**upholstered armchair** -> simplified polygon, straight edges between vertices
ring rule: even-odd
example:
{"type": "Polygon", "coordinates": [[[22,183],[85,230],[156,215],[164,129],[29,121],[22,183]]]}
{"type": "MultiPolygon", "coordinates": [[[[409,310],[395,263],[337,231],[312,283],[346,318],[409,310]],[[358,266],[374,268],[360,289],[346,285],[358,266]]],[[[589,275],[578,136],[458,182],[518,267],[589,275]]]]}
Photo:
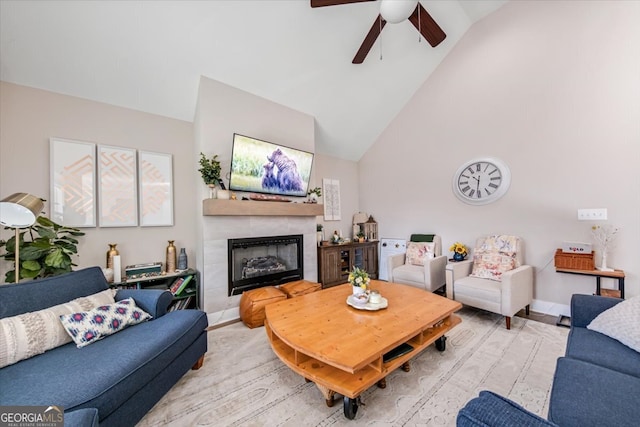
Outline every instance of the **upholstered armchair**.
{"type": "Polygon", "coordinates": [[[524,245],[522,239],[515,236],[495,235],[482,237],[477,239],[472,259],[454,263],[449,263],[446,268],[446,293],[448,298],[453,299],[467,305],[503,315],[506,319],[506,328],[510,329],[512,316],[524,307],[528,315],[533,296],[533,270],[531,266],[524,264],[524,245]]]}
{"type": "Polygon", "coordinates": [[[407,244],[407,252],[404,254],[399,254],[389,257],[387,261],[389,280],[391,282],[410,285],[433,292],[441,288],[445,285],[445,269],[447,262],[447,255],[442,255],[442,246],[441,237],[437,235],[431,235],[413,234],[407,244]]]}

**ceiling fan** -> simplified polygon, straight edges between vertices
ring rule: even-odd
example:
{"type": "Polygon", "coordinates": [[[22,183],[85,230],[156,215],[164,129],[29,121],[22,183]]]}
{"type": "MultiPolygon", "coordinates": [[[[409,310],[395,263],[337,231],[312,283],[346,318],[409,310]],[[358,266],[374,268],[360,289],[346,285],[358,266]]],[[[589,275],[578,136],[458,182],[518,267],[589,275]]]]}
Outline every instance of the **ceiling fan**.
{"type": "MultiPolygon", "coordinates": [[[[417,0],[382,0],[381,3],[380,13],[374,22],[354,58],[352,63],[359,64],[363,62],[374,43],[387,22],[396,23],[401,22],[408,19],[433,48],[439,44],[446,38],[446,34],[417,0]]],[[[312,8],[338,5],[370,1],[376,0],[309,0],[312,8]]]]}

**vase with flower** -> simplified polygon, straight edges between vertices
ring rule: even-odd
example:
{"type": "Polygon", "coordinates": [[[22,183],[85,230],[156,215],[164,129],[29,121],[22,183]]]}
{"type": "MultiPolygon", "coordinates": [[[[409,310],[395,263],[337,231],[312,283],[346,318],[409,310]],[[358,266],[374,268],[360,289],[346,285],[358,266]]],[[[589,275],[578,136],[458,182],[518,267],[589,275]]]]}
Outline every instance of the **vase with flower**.
{"type": "Polygon", "coordinates": [[[618,228],[611,225],[605,225],[601,226],[597,225],[593,225],[591,229],[592,235],[601,249],[602,253],[601,266],[596,268],[597,270],[604,271],[614,271],[614,269],[607,267],[607,260],[608,252],[611,248],[618,231],[618,228]]]}
{"type": "Polygon", "coordinates": [[[468,251],[465,245],[459,242],[454,242],[448,250],[453,252],[453,260],[456,261],[461,261],[465,259],[468,253],[468,251]]]}
{"type": "Polygon", "coordinates": [[[348,277],[348,281],[352,286],[352,291],[354,295],[365,293],[369,287],[370,283],[370,279],[368,273],[364,270],[357,267],[354,267],[352,271],[350,272],[348,277]]]}

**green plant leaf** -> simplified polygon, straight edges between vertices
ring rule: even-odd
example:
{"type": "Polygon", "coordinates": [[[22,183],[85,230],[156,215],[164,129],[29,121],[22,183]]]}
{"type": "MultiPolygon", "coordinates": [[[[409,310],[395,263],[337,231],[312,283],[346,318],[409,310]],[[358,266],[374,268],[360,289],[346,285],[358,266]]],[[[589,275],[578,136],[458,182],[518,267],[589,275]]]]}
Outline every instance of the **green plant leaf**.
{"type": "Polygon", "coordinates": [[[39,248],[34,245],[30,244],[21,248],[20,253],[20,260],[36,260],[44,256],[48,253],[50,249],[49,247],[43,248],[39,248]]]}
{"type": "Polygon", "coordinates": [[[24,268],[20,269],[20,278],[25,278],[32,279],[38,276],[40,272],[40,269],[36,270],[28,270],[24,268]]]}
{"type": "Polygon", "coordinates": [[[11,270],[5,273],[5,282],[8,283],[15,283],[15,270],[11,270]]]}
{"type": "Polygon", "coordinates": [[[69,236],[61,236],[59,241],[58,239],[56,242],[60,242],[62,241],[74,244],[78,244],[79,243],[78,240],[69,236]]]}
{"type": "Polygon", "coordinates": [[[34,226],[33,229],[43,238],[45,238],[52,239],[57,237],[56,232],[50,229],[40,226],[34,226]]]}
{"type": "Polygon", "coordinates": [[[48,218],[43,216],[39,216],[37,219],[37,223],[45,227],[52,228],[55,224],[53,221],[48,218]]]}
{"type": "Polygon", "coordinates": [[[60,268],[63,267],[65,261],[64,257],[65,255],[61,248],[56,248],[50,253],[46,256],[45,261],[45,265],[56,268],[60,268]]]}
{"type": "Polygon", "coordinates": [[[21,269],[24,269],[34,271],[38,271],[38,273],[41,269],[41,266],[39,262],[32,260],[25,260],[25,261],[21,263],[21,269]]]}

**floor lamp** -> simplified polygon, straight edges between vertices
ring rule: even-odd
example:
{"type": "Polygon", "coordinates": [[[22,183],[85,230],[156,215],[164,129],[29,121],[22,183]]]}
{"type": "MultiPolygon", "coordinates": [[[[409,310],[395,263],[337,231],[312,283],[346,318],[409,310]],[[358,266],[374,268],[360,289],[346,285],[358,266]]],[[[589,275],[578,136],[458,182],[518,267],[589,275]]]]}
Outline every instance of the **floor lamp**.
{"type": "Polygon", "coordinates": [[[44,206],[43,201],[37,197],[27,193],[15,193],[10,196],[0,201],[0,224],[7,227],[15,229],[15,283],[19,283],[20,273],[20,268],[19,247],[20,239],[19,230],[22,228],[27,228],[33,225],[40,214],[44,206]]]}

